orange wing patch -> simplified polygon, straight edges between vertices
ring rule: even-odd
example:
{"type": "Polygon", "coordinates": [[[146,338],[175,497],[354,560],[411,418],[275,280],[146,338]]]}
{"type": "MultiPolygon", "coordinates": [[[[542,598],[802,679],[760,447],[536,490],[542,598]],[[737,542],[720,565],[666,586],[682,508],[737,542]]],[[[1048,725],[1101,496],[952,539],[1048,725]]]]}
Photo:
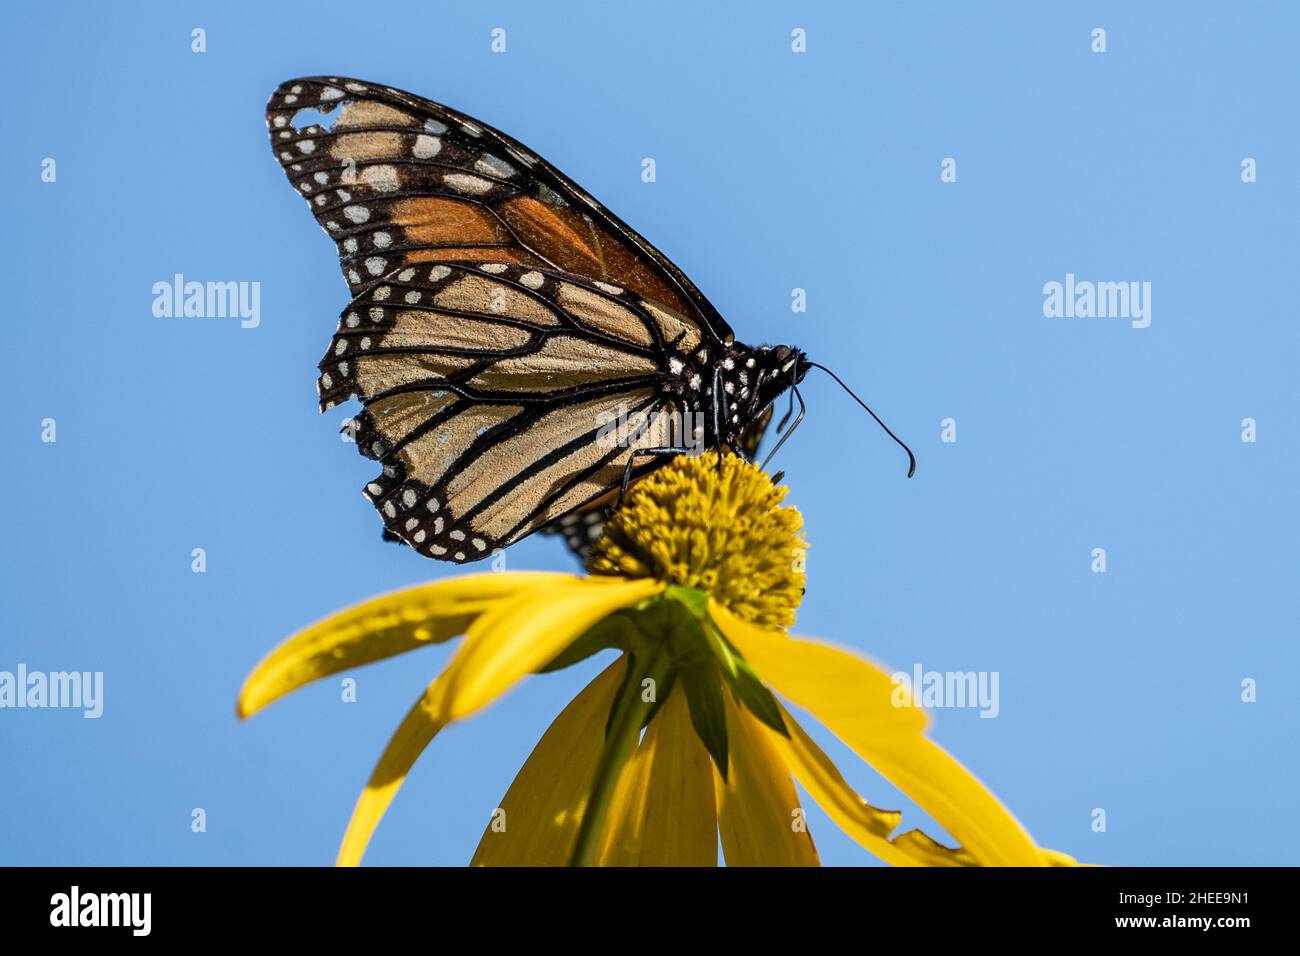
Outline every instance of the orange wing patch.
{"type": "Polygon", "coordinates": [[[500,206],[500,215],[529,248],[536,249],[559,269],[626,287],[645,297],[661,301],[682,313],[691,309],[677,291],[656,272],[646,268],[639,258],[620,240],[570,208],[546,203],[528,195],[505,200],[500,206]]]}
{"type": "Polygon", "coordinates": [[[402,200],[394,204],[390,212],[391,221],[403,229],[408,242],[419,245],[465,245],[483,243],[506,245],[512,243],[512,236],[504,224],[484,207],[458,200],[439,197],[419,197],[402,200]]]}

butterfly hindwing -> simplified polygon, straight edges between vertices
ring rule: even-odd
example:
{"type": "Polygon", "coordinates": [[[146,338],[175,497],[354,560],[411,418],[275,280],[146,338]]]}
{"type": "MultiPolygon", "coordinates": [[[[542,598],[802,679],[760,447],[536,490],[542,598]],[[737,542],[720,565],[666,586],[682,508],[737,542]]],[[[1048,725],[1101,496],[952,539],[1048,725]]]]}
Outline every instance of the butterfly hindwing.
{"type": "Polygon", "coordinates": [[[538,529],[541,534],[561,537],[570,551],[584,567],[590,558],[596,543],[603,534],[607,516],[605,508],[597,506],[580,511],[572,512],[546,524],[538,529]]]}
{"type": "Polygon", "coordinates": [[[600,422],[630,408],[633,414],[651,409],[657,399],[652,390],[618,392],[588,400],[578,407],[547,405],[531,408],[512,405],[470,403],[458,398],[419,440],[380,453],[383,473],[367,485],[366,494],[380,512],[388,531],[428,556],[457,561],[474,560],[510,544],[552,520],[605,498],[617,485],[635,448],[659,445],[654,429],[646,432],[645,440],[626,445],[608,445],[599,441],[600,422]],[[549,449],[543,456],[531,457],[538,446],[549,449]]]}
{"type": "Polygon", "coordinates": [[[478,559],[561,516],[606,497],[619,484],[632,452],[671,442],[674,407],[657,385],[689,339],[682,336],[681,316],[619,288],[579,276],[507,263],[408,264],[361,290],[345,312],[320,368],[319,389],[323,408],[356,396],[365,408],[354,420],[353,433],[361,453],[380,462],[384,471],[367,485],[366,493],[383,517],[387,531],[431,557],[460,561],[478,559]]]}

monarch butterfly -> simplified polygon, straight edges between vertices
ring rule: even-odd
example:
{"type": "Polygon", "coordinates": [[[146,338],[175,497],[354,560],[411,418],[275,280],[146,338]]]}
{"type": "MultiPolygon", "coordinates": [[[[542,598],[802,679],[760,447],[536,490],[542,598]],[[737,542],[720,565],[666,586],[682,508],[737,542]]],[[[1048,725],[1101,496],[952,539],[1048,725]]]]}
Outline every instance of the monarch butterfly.
{"type": "Polygon", "coordinates": [[[383,467],[364,491],[382,516],[387,533],[429,557],[458,562],[474,561],[573,514],[608,503],[672,454],[712,447],[752,454],[777,396],[791,389],[789,421],[799,382],[814,364],[796,347],[741,345],[722,316],[677,266],[560,171],[504,133],[461,113],[397,89],[338,76],[288,80],[271,95],[266,118],[274,155],[336,246],[352,297],[318,370],[321,411],[354,397],[365,407],[351,425],[359,451],[383,467]]]}

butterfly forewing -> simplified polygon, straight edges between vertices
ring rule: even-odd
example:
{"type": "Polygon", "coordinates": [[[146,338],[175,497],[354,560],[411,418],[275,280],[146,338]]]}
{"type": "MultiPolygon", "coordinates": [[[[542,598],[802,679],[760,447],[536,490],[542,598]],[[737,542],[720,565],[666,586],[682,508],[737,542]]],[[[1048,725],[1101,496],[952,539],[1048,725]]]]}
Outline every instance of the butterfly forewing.
{"type": "Polygon", "coordinates": [[[451,261],[495,261],[550,268],[621,286],[686,316],[714,342],[731,341],[731,330],[690,280],[654,247],[548,163],[505,134],[442,105],[388,87],[339,77],[293,79],[279,86],[268,103],[267,118],[272,146],[291,183],[307,200],[317,220],[337,244],[343,272],[354,292],[402,264],[451,261]]]}

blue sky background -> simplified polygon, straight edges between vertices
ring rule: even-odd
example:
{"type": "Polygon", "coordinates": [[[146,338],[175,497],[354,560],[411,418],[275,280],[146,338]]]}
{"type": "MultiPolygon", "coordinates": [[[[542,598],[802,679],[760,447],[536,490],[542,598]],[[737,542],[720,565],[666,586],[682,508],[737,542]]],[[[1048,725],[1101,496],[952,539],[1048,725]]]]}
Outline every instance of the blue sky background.
{"type": "MultiPolygon", "coordinates": [[[[3,111],[6,409],[0,420],[4,545],[0,557],[0,669],[104,671],[105,714],[0,709],[0,864],[329,864],[357,794],[398,720],[451,651],[434,647],[359,671],[358,702],[345,705],[333,679],[300,692],[242,726],[234,718],[235,691],[254,661],[301,624],[374,593],[456,572],[379,539],[380,523],[359,492],[374,468],[336,436],[346,409],[316,414],[313,372],[347,297],[331,248],[269,153],[262,106],[280,80],[323,72],[380,81],[441,101],[504,129],[556,163],[682,265],[747,341],[795,342],[848,380],[917,451],[919,472],[909,483],[899,450],[824,376],[807,380],[808,419],[780,456],[811,541],[810,585],[798,626],[901,668],[1000,672],[1001,715],[939,711],[933,735],[993,787],[1043,844],[1104,864],[1288,864],[1296,861],[1296,631],[1298,271],[1295,93],[1299,15],[1293,5],[967,4],[524,4],[304,4],[29,4],[8,11],[0,52],[8,95],[3,111]],[[232,319],[155,319],[150,287],[179,271],[193,279],[261,282],[261,327],[244,330],[232,319]],[[1084,279],[1152,282],[1152,324],[1043,317],[1042,286],[1070,272],[1084,279]],[[506,28],[508,53],[490,53],[489,30],[506,28]],[[190,53],[191,28],[206,28],[208,53],[190,53]],[[1108,573],[1090,572],[1092,548],[1108,549],[1108,573]],[[808,53],[790,52],[791,28],[807,29],[808,53]],[[794,286],[807,288],[808,313],[790,313],[794,286]],[[207,574],[190,573],[193,547],[207,549],[207,574]],[[958,182],[939,182],[944,157],[958,160],[958,182]],[[1106,28],[1108,52],[1091,53],[1090,30],[1106,28]],[[1258,160],[1258,183],[1241,182],[1242,158],[1258,160]],[[1245,416],[1258,419],[1258,443],[1240,441],[1245,416]],[[1242,679],[1258,680],[1258,703],[1240,701],[1242,679]],[[40,442],[43,418],[57,419],[57,444],[40,442]],[[943,418],[957,419],[957,443],[939,441],[943,418]],[[42,158],[57,159],[57,183],[40,181],[42,158]],[[644,156],[657,159],[658,182],[640,181],[644,156]],[[207,810],[207,833],[191,833],[192,808],[207,810]],[[1091,831],[1093,808],[1106,809],[1107,832],[1091,831]]],[[[374,839],[367,862],[462,864],[542,729],[600,665],[529,680],[491,710],[443,735],[420,761],[374,839]]],[[[875,802],[923,816],[820,731],[848,778],[875,802]]],[[[870,862],[811,806],[813,834],[827,864],[870,862]]],[[[560,544],[539,538],[510,549],[511,568],[571,569],[560,544]]]]}

